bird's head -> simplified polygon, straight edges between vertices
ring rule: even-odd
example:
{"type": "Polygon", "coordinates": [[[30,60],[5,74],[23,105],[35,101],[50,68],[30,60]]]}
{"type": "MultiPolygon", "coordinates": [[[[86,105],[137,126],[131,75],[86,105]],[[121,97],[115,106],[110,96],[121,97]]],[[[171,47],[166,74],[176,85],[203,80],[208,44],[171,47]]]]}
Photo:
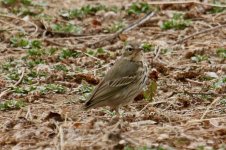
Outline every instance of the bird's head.
{"type": "Polygon", "coordinates": [[[130,60],[135,61],[142,61],[143,57],[143,50],[142,52],[143,48],[140,46],[142,45],[136,42],[129,42],[124,48],[123,53],[123,57],[130,60]]]}

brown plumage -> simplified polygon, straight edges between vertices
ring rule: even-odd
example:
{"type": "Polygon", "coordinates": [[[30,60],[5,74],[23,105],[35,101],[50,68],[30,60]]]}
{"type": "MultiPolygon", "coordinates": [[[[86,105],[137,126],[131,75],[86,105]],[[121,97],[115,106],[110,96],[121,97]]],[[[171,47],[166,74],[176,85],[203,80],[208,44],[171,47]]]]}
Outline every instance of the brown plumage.
{"type": "Polygon", "coordinates": [[[105,76],[102,80],[96,87],[88,99],[84,106],[85,110],[86,109],[94,108],[104,106],[110,106],[113,110],[114,108],[118,114],[118,109],[119,107],[127,104],[133,100],[142,90],[145,85],[147,77],[147,68],[144,62],[143,57],[143,53],[141,49],[138,44],[133,42],[134,43],[130,43],[125,47],[124,52],[120,59],[116,61],[113,67],[107,72],[105,76]]]}

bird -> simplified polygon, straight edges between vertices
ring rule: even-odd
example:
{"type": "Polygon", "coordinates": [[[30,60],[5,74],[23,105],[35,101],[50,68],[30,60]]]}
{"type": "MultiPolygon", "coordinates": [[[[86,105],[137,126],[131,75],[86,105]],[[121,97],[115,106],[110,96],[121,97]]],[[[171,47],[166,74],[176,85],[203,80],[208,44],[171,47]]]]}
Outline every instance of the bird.
{"type": "Polygon", "coordinates": [[[123,54],[119,59],[115,61],[114,65],[108,70],[106,74],[100,82],[94,89],[85,103],[83,107],[86,110],[93,108],[101,107],[106,106],[110,106],[111,110],[115,110],[116,114],[119,114],[119,108],[128,104],[132,102],[137,95],[141,93],[146,84],[147,76],[147,66],[144,59],[144,54],[142,50],[142,46],[136,41],[132,41],[127,43],[123,50],[123,54]]]}

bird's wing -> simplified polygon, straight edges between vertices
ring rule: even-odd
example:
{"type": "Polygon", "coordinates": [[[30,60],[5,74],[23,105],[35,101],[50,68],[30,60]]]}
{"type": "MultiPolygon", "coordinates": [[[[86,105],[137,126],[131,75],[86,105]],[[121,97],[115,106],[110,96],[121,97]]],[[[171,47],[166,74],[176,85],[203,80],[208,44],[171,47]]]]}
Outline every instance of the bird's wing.
{"type": "Polygon", "coordinates": [[[128,85],[135,81],[137,77],[137,73],[139,66],[135,64],[134,64],[128,60],[122,59],[116,62],[116,63],[107,73],[104,78],[96,87],[89,98],[85,104],[85,109],[91,108],[96,106],[97,105],[101,102],[105,101],[112,97],[117,95],[122,89],[127,88],[128,85]]]}
{"type": "Polygon", "coordinates": [[[110,80],[119,79],[125,77],[132,76],[136,75],[138,70],[140,66],[140,64],[138,63],[136,63],[126,59],[119,59],[115,64],[107,73],[104,78],[105,80],[110,81],[110,80]]]}
{"type": "Polygon", "coordinates": [[[108,81],[108,86],[111,87],[118,87],[125,86],[133,82],[137,77],[136,75],[132,76],[127,76],[115,79],[116,80],[112,80],[108,81]]]}
{"type": "Polygon", "coordinates": [[[95,88],[92,94],[88,100],[85,104],[85,108],[87,109],[93,107],[95,107],[95,105],[103,101],[105,101],[114,96],[124,88],[127,88],[127,85],[132,84],[130,83],[134,82],[137,77],[136,76],[133,76],[129,77],[124,77],[122,78],[109,81],[102,80],[99,85],[95,88]]]}

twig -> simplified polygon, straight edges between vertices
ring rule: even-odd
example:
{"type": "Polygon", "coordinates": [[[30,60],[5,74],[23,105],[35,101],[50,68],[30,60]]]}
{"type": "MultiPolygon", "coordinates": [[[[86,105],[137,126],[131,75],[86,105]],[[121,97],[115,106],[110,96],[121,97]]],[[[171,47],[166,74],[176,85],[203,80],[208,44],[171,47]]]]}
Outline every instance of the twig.
{"type": "Polygon", "coordinates": [[[182,94],[195,95],[210,95],[217,96],[221,96],[225,97],[226,95],[226,94],[222,94],[211,92],[191,92],[187,91],[179,92],[181,91],[176,92],[174,91],[169,97],[173,96],[175,94],[182,94]]]}
{"type": "Polygon", "coordinates": [[[16,17],[12,16],[4,15],[5,14],[0,14],[0,17],[5,17],[13,19],[16,19],[27,23],[33,26],[34,26],[35,30],[31,35],[35,35],[36,34],[38,30],[38,26],[34,23],[30,21],[21,19],[21,18],[16,17]]]}
{"type": "Polygon", "coordinates": [[[48,30],[44,30],[48,33],[49,33],[62,36],[65,37],[73,36],[74,37],[82,37],[89,36],[91,35],[85,34],[78,34],[71,32],[65,32],[53,31],[49,29],[46,29],[48,30]]]}
{"type": "Polygon", "coordinates": [[[99,42],[107,41],[111,41],[116,38],[122,33],[127,32],[140,25],[144,23],[148,20],[153,16],[154,16],[155,12],[151,12],[149,13],[142,18],[138,20],[124,28],[120,30],[114,34],[110,36],[99,40],[93,43],[89,44],[90,46],[94,45],[95,47],[95,45],[101,43],[99,42]]]}
{"type": "Polygon", "coordinates": [[[193,83],[197,85],[204,85],[204,83],[202,82],[196,81],[189,79],[184,79],[187,81],[191,83],[193,83]]]}
{"type": "Polygon", "coordinates": [[[182,39],[177,41],[174,43],[172,44],[174,45],[182,43],[189,39],[190,39],[196,36],[204,33],[208,33],[212,31],[217,30],[221,28],[226,27],[226,24],[222,24],[224,25],[221,25],[211,28],[200,31],[201,32],[194,33],[182,39]]]}
{"type": "Polygon", "coordinates": [[[0,100],[4,95],[8,95],[6,94],[10,93],[12,87],[15,87],[19,85],[22,81],[24,77],[25,71],[27,69],[23,68],[22,67],[22,72],[19,80],[11,87],[5,90],[0,93],[0,100]]]}
{"type": "Polygon", "coordinates": [[[131,24],[126,27],[127,28],[122,29],[121,33],[126,32],[127,32],[140,25],[145,23],[147,21],[153,16],[154,16],[155,12],[150,12],[142,18],[131,24]]]}
{"type": "Polygon", "coordinates": [[[90,144],[89,143],[89,147],[95,144],[102,139],[104,138],[102,137],[106,137],[105,136],[110,134],[111,133],[115,131],[122,122],[122,121],[120,118],[117,123],[115,125],[114,124],[112,129],[110,129],[104,133],[105,134],[100,137],[96,138],[97,139],[90,144]]]}
{"type": "Polygon", "coordinates": [[[138,127],[142,126],[147,125],[152,125],[158,123],[152,120],[141,120],[143,121],[131,122],[130,125],[135,127],[136,126],[140,126],[138,127]]]}
{"type": "Polygon", "coordinates": [[[76,51],[77,51],[84,54],[85,55],[94,59],[102,62],[103,60],[100,59],[94,56],[82,51],[84,48],[85,47],[78,47],[70,45],[66,45],[58,43],[55,42],[46,38],[43,40],[49,43],[53,44],[57,46],[64,47],[66,47],[70,49],[76,49],[76,51]]]}
{"type": "Polygon", "coordinates": [[[66,44],[68,45],[65,44],[61,44],[47,38],[44,38],[43,40],[48,43],[51,44],[61,47],[66,47],[70,49],[82,50],[85,48],[83,47],[79,47],[71,45],[66,44]]]}
{"type": "Polygon", "coordinates": [[[26,68],[25,69],[23,66],[22,71],[20,79],[12,86],[14,87],[18,86],[22,81],[23,80],[26,68]]]}
{"type": "Polygon", "coordinates": [[[60,126],[59,129],[60,143],[60,150],[64,150],[64,134],[62,126],[60,126]]]}
{"type": "Polygon", "coordinates": [[[52,40],[52,39],[57,40],[75,40],[73,39],[79,40],[88,38],[99,37],[104,37],[114,35],[112,34],[100,34],[98,35],[82,35],[78,37],[62,37],[48,38],[52,40]]]}
{"type": "Polygon", "coordinates": [[[23,29],[21,28],[23,27],[19,27],[11,23],[1,20],[0,21],[2,23],[8,25],[19,30],[23,29]]]}
{"type": "Polygon", "coordinates": [[[25,117],[26,119],[31,121],[33,120],[33,118],[31,112],[31,108],[32,107],[28,106],[27,113],[25,117]],[[29,118],[30,119],[28,119],[28,118],[29,118]]]}
{"type": "Polygon", "coordinates": [[[153,60],[156,60],[158,57],[161,51],[161,48],[158,47],[160,46],[156,46],[155,49],[155,53],[156,51],[155,56],[153,60]]]}
{"type": "Polygon", "coordinates": [[[208,121],[214,119],[220,119],[225,120],[226,118],[226,116],[221,117],[211,118],[205,119],[203,118],[202,120],[200,119],[189,120],[185,125],[189,124],[190,123],[196,123],[204,121],[208,121]]]}
{"type": "Polygon", "coordinates": [[[207,108],[206,111],[205,111],[200,119],[201,120],[203,120],[208,112],[209,112],[210,108],[218,101],[222,98],[221,97],[217,97],[207,108]]]}
{"type": "Polygon", "coordinates": [[[121,137],[128,142],[136,146],[139,146],[140,144],[140,143],[136,141],[127,135],[123,134],[122,133],[121,137]]]}
{"type": "Polygon", "coordinates": [[[151,105],[155,105],[163,103],[168,103],[168,101],[159,101],[157,102],[151,102],[144,106],[138,113],[139,114],[149,106],[151,105]]]}
{"type": "Polygon", "coordinates": [[[192,3],[202,5],[214,7],[226,8],[226,5],[213,4],[211,3],[212,4],[208,3],[203,3],[198,1],[192,0],[187,0],[185,1],[160,1],[152,2],[148,2],[148,4],[153,5],[157,5],[172,4],[188,4],[192,3]]]}

